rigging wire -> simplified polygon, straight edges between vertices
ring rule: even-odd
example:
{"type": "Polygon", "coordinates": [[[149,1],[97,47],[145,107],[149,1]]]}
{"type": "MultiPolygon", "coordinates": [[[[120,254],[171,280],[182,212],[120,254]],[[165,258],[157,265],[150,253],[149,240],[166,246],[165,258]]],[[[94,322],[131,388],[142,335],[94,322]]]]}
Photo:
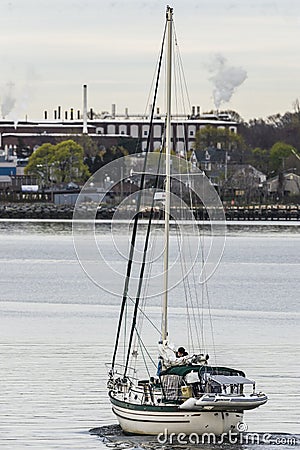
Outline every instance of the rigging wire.
{"type": "MultiPolygon", "coordinates": [[[[198,319],[199,315],[199,308],[198,310],[198,314],[196,313],[197,309],[193,305],[193,297],[190,279],[192,275],[193,286],[196,286],[195,273],[194,267],[193,266],[190,272],[183,280],[183,284],[185,292],[187,315],[187,326],[189,331],[188,336],[191,342],[193,349],[195,349],[194,338],[194,333],[198,344],[198,349],[202,348],[201,347],[198,319]]],[[[186,109],[185,105],[187,99],[190,109],[190,102],[187,87],[180,51],[175,30],[174,30],[176,53],[177,58],[173,58],[177,64],[175,72],[176,76],[176,88],[180,93],[180,97],[182,100],[180,104],[183,110],[184,114],[186,114],[186,109]]],[[[179,151],[183,150],[184,159],[187,169],[190,164],[187,159],[188,153],[188,147],[185,133],[183,131],[183,148],[179,151]]],[[[188,179],[186,184],[188,189],[189,197],[190,209],[192,212],[193,202],[191,190],[191,181],[188,170],[187,171],[188,179]]],[[[187,273],[187,264],[185,256],[181,259],[182,267],[182,274],[187,273]]],[[[183,192],[182,188],[183,184],[182,178],[180,172],[180,190],[181,198],[183,198],[183,192]]],[[[196,304],[199,304],[197,289],[195,293],[196,297],[196,304]]],[[[177,108],[178,108],[178,95],[175,95],[177,108]]],[[[189,244],[189,255],[191,260],[191,248],[189,244]]],[[[187,238],[190,243],[189,235],[187,238]]],[[[184,126],[182,122],[180,126],[184,126]]]]}
{"type": "MultiPolygon", "coordinates": [[[[136,332],[139,343],[141,349],[143,348],[147,355],[154,367],[156,367],[156,363],[155,362],[151,356],[149,352],[140,335],[137,329],[135,330],[136,332]]],[[[147,365],[145,360],[144,358],[144,362],[147,369],[147,365]]]]}
{"type": "MultiPolygon", "coordinates": [[[[198,344],[204,351],[206,347],[205,340],[205,322],[204,318],[205,300],[206,298],[208,311],[212,343],[214,356],[216,357],[213,324],[209,294],[207,283],[202,283],[201,290],[201,306],[200,304],[197,289],[195,289],[195,295],[197,314],[195,314],[195,308],[193,307],[191,286],[189,278],[192,277],[193,284],[196,286],[196,280],[194,266],[189,275],[184,280],[184,289],[188,291],[191,300],[192,316],[194,321],[195,333],[198,340],[198,344]],[[197,316],[200,318],[201,344],[199,338],[198,323],[197,316]],[[185,285],[186,282],[187,288],[185,285]]],[[[191,104],[187,87],[186,79],[176,33],[175,24],[174,25],[174,38],[177,58],[174,58],[178,66],[174,72],[178,75],[178,83],[176,77],[176,86],[179,85],[182,101],[182,105],[183,113],[186,115],[185,100],[187,100],[189,111],[191,110],[191,104]]],[[[202,270],[205,276],[204,240],[203,233],[202,232],[201,247],[201,262],[202,270]]],[[[184,146],[184,155],[186,163],[190,164],[187,159],[188,153],[187,136],[183,132],[184,146]]],[[[191,189],[189,187],[190,206],[192,211],[193,205],[193,201],[191,189]]],[[[188,326],[190,330],[192,334],[191,319],[188,311],[188,326]]],[[[188,186],[191,187],[191,178],[187,170],[188,178],[188,186]]],[[[186,299],[187,310],[189,307],[189,301],[186,299]]],[[[176,105],[178,105],[177,100],[177,95],[176,98],[176,105]]],[[[181,190],[181,196],[182,194],[182,186],[180,186],[181,190]]],[[[186,265],[186,260],[184,260],[184,264],[186,265]]],[[[192,341],[192,335],[191,333],[191,339],[192,341]]]]}
{"type": "Polygon", "coordinates": [[[123,349],[123,363],[125,363],[126,351],[126,346],[127,330],[127,320],[128,310],[128,306],[127,302],[126,302],[124,314],[125,315],[124,326],[124,332],[123,349]]]}
{"type": "Polygon", "coordinates": [[[162,147],[160,152],[157,166],[157,170],[151,205],[149,218],[147,228],[147,232],[145,237],[143,253],[143,258],[140,270],[138,287],[136,296],[132,322],[129,340],[128,347],[127,356],[124,373],[125,378],[129,361],[134,331],[136,327],[136,324],[138,308],[141,296],[141,292],[143,284],[143,280],[146,263],[147,252],[149,243],[151,228],[152,219],[153,219],[154,210],[155,194],[158,186],[159,178],[159,174],[161,162],[162,152],[162,147]]]}
{"type": "Polygon", "coordinates": [[[141,175],[140,187],[137,200],[136,211],[132,233],[130,251],[127,267],[126,275],[123,292],[122,301],[117,330],[113,355],[112,360],[112,370],[113,370],[116,358],[124,312],[126,301],[127,303],[127,298],[134,254],[136,238],[138,223],[138,219],[141,202],[143,187],[144,189],[146,167],[147,163],[147,157],[149,152],[151,135],[152,134],[153,120],[156,101],[162,61],[166,31],[167,27],[167,21],[166,21],[164,30],[163,37],[160,54],[158,70],[155,88],[154,96],[154,100],[151,113],[151,117],[149,127],[149,131],[147,141],[147,147],[143,167],[143,171],[141,175]]]}
{"type": "MultiPolygon", "coordinates": [[[[207,283],[205,283],[205,290],[207,301],[208,308],[208,312],[210,324],[211,333],[212,343],[213,352],[215,363],[216,364],[217,364],[217,360],[215,343],[214,334],[213,322],[212,318],[211,307],[209,299],[209,295],[207,283]]],[[[205,267],[204,269],[204,276],[205,274],[205,267]]]]}
{"type": "MultiPolygon", "coordinates": [[[[144,242],[143,257],[140,269],[139,280],[135,302],[134,308],[131,328],[130,332],[127,355],[124,372],[124,377],[126,377],[127,367],[128,367],[134,332],[136,327],[137,315],[143,284],[143,280],[146,264],[146,260],[151,230],[151,226],[154,214],[154,210],[155,194],[157,190],[160,176],[160,172],[161,160],[163,150],[163,146],[161,146],[157,166],[157,170],[153,192],[149,218],[148,222],[147,231],[144,242]]],[[[152,112],[151,125],[153,122],[153,112],[155,107],[158,84],[159,77],[158,76],[156,87],[152,112]]],[[[148,134],[151,135],[151,127],[148,134]]],[[[163,45],[162,49],[161,58],[163,53],[163,45]]],[[[162,57],[160,61],[161,63],[162,57]]]]}
{"type": "MultiPolygon", "coordinates": [[[[144,316],[144,317],[153,327],[158,333],[160,336],[161,331],[154,323],[146,314],[141,308],[142,307],[138,306],[139,313],[144,316]]],[[[135,300],[128,295],[128,298],[134,305],[135,301],[135,300]]]]}
{"type": "MultiPolygon", "coordinates": [[[[148,320],[148,318],[144,312],[146,305],[147,292],[149,287],[149,283],[144,283],[141,304],[139,307],[139,312],[143,311],[143,315],[140,312],[138,322],[136,326],[136,332],[133,345],[133,349],[137,349],[137,346],[140,345],[138,333],[140,333],[142,329],[145,316],[148,320]]],[[[151,277],[151,271],[152,265],[150,264],[147,268],[147,273],[146,278],[149,280],[151,277]]],[[[136,356],[134,366],[135,364],[135,368],[137,363],[137,358],[136,356]]],[[[150,256],[150,260],[153,253],[153,245],[152,247],[152,251],[150,256]]],[[[147,364],[145,360],[145,358],[144,360],[145,365],[147,368],[147,364]]],[[[132,299],[132,300],[134,304],[134,300],[132,299]]],[[[132,351],[132,355],[133,357],[133,353],[132,351]]],[[[132,365],[132,361],[130,364],[132,365]]]]}
{"type": "MultiPolygon", "coordinates": [[[[186,100],[188,104],[189,112],[191,109],[191,105],[188,88],[187,89],[187,84],[184,69],[183,62],[182,60],[178,42],[177,37],[175,23],[174,24],[173,28],[174,32],[175,42],[175,47],[177,51],[176,53],[177,55],[176,61],[177,61],[179,69],[178,72],[181,80],[180,85],[182,88],[182,99],[186,99],[186,100]],[[184,89],[184,94],[183,91],[183,87],[184,89]]],[[[185,104],[183,101],[183,113],[185,114],[186,110],[185,108],[185,104]]]]}

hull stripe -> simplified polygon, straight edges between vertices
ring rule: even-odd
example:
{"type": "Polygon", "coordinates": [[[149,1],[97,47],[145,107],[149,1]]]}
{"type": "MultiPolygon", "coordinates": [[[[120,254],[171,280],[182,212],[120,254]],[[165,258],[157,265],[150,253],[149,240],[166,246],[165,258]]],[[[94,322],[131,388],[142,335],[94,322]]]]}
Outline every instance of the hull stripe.
{"type": "Polygon", "coordinates": [[[190,421],[188,420],[179,420],[181,421],[175,420],[153,420],[139,419],[141,418],[136,419],[128,417],[122,416],[121,414],[117,413],[115,409],[113,407],[112,409],[113,411],[116,416],[121,418],[125,420],[133,421],[137,422],[141,422],[160,423],[190,423],[190,421]]]}
{"type": "Polygon", "coordinates": [[[113,405],[130,410],[138,411],[142,413],[144,411],[147,415],[150,411],[155,412],[159,412],[163,413],[168,412],[172,412],[176,413],[180,411],[183,417],[184,417],[183,413],[179,409],[177,405],[175,406],[167,405],[169,406],[163,405],[143,405],[128,403],[128,401],[119,400],[114,397],[109,393],[110,400],[113,405]]]}
{"type": "MultiPolygon", "coordinates": [[[[165,417],[167,413],[170,417],[178,417],[183,418],[187,416],[187,413],[185,414],[181,413],[183,412],[176,411],[173,413],[168,412],[168,413],[162,411],[158,411],[156,414],[152,412],[143,411],[128,409],[126,407],[119,407],[115,405],[111,407],[114,411],[116,410],[122,412],[126,412],[124,411],[125,409],[127,414],[135,414],[135,410],[140,416],[155,417],[165,417]]],[[[199,414],[194,414],[197,415],[201,415],[199,414]]]]}

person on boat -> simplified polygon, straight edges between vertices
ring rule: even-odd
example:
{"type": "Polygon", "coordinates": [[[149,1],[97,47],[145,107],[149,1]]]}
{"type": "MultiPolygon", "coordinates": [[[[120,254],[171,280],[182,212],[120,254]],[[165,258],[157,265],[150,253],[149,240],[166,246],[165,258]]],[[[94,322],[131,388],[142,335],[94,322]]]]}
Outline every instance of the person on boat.
{"type": "Polygon", "coordinates": [[[164,341],[159,343],[159,351],[161,358],[162,366],[162,370],[165,370],[170,367],[174,366],[185,365],[189,362],[189,358],[188,354],[185,350],[184,347],[179,347],[177,351],[167,341],[164,341]]]}
{"type": "Polygon", "coordinates": [[[162,356],[160,356],[158,362],[157,371],[156,376],[159,377],[160,377],[161,373],[163,370],[163,360],[162,356]]]}
{"type": "Polygon", "coordinates": [[[176,353],[176,358],[180,358],[186,356],[188,356],[188,354],[185,349],[184,347],[179,347],[176,353]]]}

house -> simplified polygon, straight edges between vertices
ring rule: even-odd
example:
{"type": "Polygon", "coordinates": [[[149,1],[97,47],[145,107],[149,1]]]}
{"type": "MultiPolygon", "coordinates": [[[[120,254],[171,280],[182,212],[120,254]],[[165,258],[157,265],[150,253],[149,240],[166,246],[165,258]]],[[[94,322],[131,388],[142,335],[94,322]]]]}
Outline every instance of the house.
{"type": "Polygon", "coordinates": [[[222,187],[223,189],[223,193],[232,198],[238,199],[248,203],[254,201],[262,201],[266,194],[266,175],[251,165],[249,164],[232,164],[228,165],[227,176],[222,187]]]}
{"type": "Polygon", "coordinates": [[[237,164],[232,165],[228,165],[228,181],[230,181],[231,186],[236,189],[259,188],[262,184],[266,182],[266,175],[251,165],[249,164],[243,164],[241,165],[237,164]]]}
{"type": "Polygon", "coordinates": [[[279,175],[268,180],[267,185],[268,194],[272,196],[295,196],[300,195],[300,176],[290,171],[279,175]]]}
{"type": "Polygon", "coordinates": [[[213,184],[219,184],[220,179],[223,179],[226,169],[226,158],[228,164],[229,158],[225,150],[214,147],[208,147],[204,150],[193,150],[190,160],[193,165],[203,171],[213,184]]]}

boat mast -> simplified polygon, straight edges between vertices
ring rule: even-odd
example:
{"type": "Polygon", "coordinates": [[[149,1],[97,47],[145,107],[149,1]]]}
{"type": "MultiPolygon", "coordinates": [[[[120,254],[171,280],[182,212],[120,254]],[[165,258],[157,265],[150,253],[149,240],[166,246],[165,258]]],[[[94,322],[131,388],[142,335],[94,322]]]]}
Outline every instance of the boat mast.
{"type": "Polygon", "coordinates": [[[171,98],[172,90],[171,86],[172,82],[172,37],[173,15],[173,9],[169,6],[167,6],[166,19],[167,17],[167,75],[166,86],[167,90],[166,95],[167,108],[166,117],[166,156],[165,160],[166,168],[166,173],[165,190],[166,194],[165,205],[165,234],[164,232],[165,239],[164,262],[164,289],[163,294],[162,317],[162,339],[166,341],[168,334],[168,319],[167,315],[168,303],[168,283],[169,251],[169,231],[170,209],[170,164],[171,142],[171,98]]]}

